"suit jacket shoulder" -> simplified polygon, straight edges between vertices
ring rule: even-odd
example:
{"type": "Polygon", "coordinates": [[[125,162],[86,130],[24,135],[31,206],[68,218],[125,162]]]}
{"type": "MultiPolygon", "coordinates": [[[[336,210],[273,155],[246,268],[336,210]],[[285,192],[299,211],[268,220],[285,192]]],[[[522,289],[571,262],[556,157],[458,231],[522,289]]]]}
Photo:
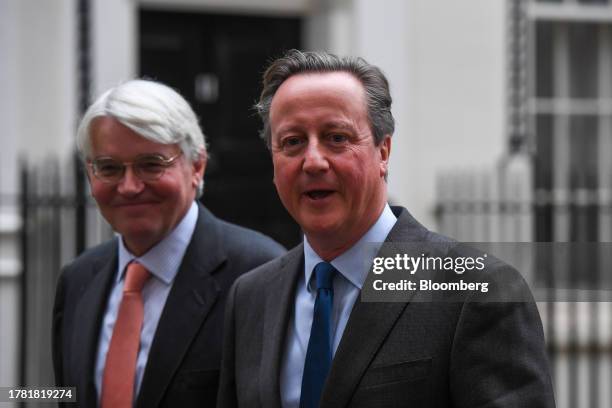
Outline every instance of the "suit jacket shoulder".
{"type": "Polygon", "coordinates": [[[242,270],[245,272],[257,267],[270,260],[282,255],[287,251],[284,247],[269,237],[259,232],[249,229],[227,222],[215,217],[211,212],[204,208],[203,213],[204,218],[210,217],[217,230],[216,236],[219,241],[219,245],[226,253],[229,259],[238,259],[244,262],[242,270]]]}
{"type": "Polygon", "coordinates": [[[257,288],[276,278],[280,271],[290,264],[300,263],[303,259],[303,244],[300,244],[287,252],[267,262],[260,265],[241,276],[237,280],[237,285],[243,288],[257,288]]]}
{"type": "Polygon", "coordinates": [[[88,249],[76,258],[64,266],[60,274],[60,282],[69,285],[85,285],[93,277],[96,272],[96,266],[102,263],[106,263],[110,261],[117,261],[117,238],[113,238],[92,248],[88,249]]]}

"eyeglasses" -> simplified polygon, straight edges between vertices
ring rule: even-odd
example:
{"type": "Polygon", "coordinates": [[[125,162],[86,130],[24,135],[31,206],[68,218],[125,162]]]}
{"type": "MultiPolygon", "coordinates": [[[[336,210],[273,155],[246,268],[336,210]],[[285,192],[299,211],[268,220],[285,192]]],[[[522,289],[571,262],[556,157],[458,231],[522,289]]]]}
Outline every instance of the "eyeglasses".
{"type": "Polygon", "coordinates": [[[134,173],[140,180],[147,182],[154,181],[160,178],[168,167],[172,166],[177,159],[181,156],[182,152],[180,152],[176,155],[167,159],[160,155],[145,155],[137,157],[134,161],[128,162],[120,162],[110,157],[99,157],[88,162],[95,177],[101,181],[108,184],[116,183],[123,179],[127,166],[131,165],[134,173]]]}

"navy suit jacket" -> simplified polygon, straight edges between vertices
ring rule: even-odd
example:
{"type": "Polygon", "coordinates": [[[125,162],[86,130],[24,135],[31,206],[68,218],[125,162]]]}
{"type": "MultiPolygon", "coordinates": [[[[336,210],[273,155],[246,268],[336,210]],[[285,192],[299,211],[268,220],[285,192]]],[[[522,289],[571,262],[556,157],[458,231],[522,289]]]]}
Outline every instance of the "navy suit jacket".
{"type": "MultiPolygon", "coordinates": [[[[237,277],[263,263],[284,253],[284,248],[264,235],[220,220],[199,204],[199,215],[192,239],[187,249],[164,307],[149,354],[136,407],[195,407],[214,406],[217,392],[222,342],[222,328],[225,300],[228,289],[237,277]]],[[[113,279],[116,275],[118,258],[118,242],[114,239],[86,252],[64,268],[58,281],[53,316],[53,360],[57,385],[76,386],[78,403],[67,406],[94,407],[98,404],[94,381],[94,372],[99,334],[113,279]]]]}

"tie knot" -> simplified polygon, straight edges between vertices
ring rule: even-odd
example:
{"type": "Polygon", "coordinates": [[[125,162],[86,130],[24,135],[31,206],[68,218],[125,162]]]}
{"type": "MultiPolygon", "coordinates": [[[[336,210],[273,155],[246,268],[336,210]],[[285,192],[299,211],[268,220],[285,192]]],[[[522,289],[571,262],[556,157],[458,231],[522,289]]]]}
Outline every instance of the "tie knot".
{"type": "Polygon", "coordinates": [[[149,271],[142,265],[136,262],[131,262],[127,267],[126,275],[124,285],[123,292],[140,292],[144,285],[151,275],[149,271]]]}
{"type": "Polygon", "coordinates": [[[332,284],[334,275],[336,270],[332,264],[325,262],[320,262],[315,266],[314,271],[316,279],[317,289],[332,289],[332,284]]]}

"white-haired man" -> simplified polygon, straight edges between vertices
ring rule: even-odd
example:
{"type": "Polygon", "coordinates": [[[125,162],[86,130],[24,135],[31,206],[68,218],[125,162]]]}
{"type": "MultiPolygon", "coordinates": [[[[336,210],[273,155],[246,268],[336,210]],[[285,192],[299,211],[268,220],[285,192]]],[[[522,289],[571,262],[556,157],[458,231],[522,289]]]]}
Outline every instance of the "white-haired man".
{"type": "Polygon", "coordinates": [[[108,90],[89,107],[80,124],[77,135],[77,144],[86,165],[92,194],[103,216],[118,234],[117,238],[89,250],[65,267],[58,282],[53,318],[53,354],[57,385],[77,387],[77,405],[84,407],[110,407],[213,406],[216,398],[220,360],[223,307],[227,289],[239,275],[283,253],[284,249],[271,239],[255,232],[221,221],[196,201],[202,190],[207,155],[204,138],[196,116],[187,102],[171,88],[153,81],[133,80],[108,90]]]}

